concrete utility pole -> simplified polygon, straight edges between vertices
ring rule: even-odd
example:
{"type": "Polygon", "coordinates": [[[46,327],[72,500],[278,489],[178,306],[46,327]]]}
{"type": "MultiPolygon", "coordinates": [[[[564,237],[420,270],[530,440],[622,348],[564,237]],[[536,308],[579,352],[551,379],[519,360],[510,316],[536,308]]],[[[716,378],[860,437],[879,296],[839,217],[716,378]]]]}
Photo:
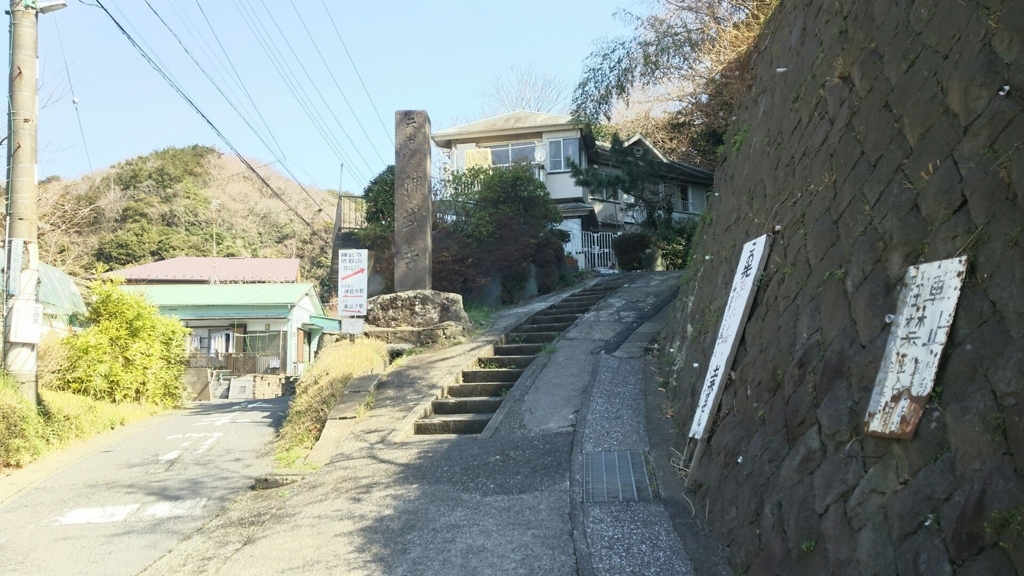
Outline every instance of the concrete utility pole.
{"type": "Polygon", "coordinates": [[[37,194],[38,188],[37,159],[38,101],[38,13],[45,13],[65,7],[67,2],[39,2],[35,0],[12,0],[10,10],[11,66],[9,80],[9,104],[7,185],[6,196],[7,219],[4,327],[4,367],[18,385],[23,394],[33,402],[37,402],[37,352],[42,322],[42,309],[38,302],[37,194]]]}

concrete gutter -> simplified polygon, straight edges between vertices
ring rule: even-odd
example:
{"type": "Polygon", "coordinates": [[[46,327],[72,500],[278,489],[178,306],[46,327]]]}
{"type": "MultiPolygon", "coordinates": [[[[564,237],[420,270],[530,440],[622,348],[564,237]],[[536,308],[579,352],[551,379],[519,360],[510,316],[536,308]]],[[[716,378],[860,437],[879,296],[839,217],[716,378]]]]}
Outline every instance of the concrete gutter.
{"type": "Polygon", "coordinates": [[[350,422],[360,416],[360,409],[368,404],[383,377],[383,373],[377,373],[354,377],[339,397],[334,407],[330,412],[320,437],[306,458],[305,463],[323,466],[336,454],[352,427],[350,422]]]}

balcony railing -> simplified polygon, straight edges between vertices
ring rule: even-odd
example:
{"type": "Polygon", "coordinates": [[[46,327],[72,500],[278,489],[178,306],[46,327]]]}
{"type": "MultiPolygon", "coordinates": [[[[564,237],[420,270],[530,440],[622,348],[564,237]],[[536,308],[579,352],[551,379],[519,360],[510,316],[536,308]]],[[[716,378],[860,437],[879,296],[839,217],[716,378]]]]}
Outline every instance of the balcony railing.
{"type": "Polygon", "coordinates": [[[239,376],[253,374],[274,374],[280,371],[280,355],[276,353],[214,353],[192,352],[188,358],[188,368],[206,368],[222,370],[230,370],[233,376],[239,376]]]}

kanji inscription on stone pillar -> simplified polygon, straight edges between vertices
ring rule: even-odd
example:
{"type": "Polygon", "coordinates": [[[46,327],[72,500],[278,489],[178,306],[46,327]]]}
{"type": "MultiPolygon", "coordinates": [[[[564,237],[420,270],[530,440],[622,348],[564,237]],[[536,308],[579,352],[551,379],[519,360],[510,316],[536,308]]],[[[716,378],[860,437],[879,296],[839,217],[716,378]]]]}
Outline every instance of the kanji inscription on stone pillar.
{"type": "Polygon", "coordinates": [[[429,139],[430,135],[430,120],[425,110],[401,110],[396,112],[395,165],[395,269],[394,288],[396,292],[412,290],[431,290],[431,230],[432,214],[430,180],[431,159],[429,139]]]}

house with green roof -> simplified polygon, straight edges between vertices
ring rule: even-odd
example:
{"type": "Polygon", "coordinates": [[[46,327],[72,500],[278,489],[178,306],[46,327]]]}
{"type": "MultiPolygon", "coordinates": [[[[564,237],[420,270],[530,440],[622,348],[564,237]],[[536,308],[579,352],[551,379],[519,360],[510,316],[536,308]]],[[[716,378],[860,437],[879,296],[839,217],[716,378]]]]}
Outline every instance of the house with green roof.
{"type": "Polygon", "coordinates": [[[340,331],[340,320],[327,317],[312,283],[260,283],[256,284],[162,284],[125,285],[120,288],[129,293],[140,294],[157,307],[161,314],[179,319],[191,332],[187,342],[190,367],[232,370],[232,375],[260,374],[301,375],[306,365],[313,362],[320,337],[324,331],[340,331]]]}
{"type": "MultiPolygon", "coordinates": [[[[87,312],[81,292],[73,279],[60,269],[44,263],[40,263],[38,272],[39,276],[39,284],[38,299],[43,308],[43,321],[42,332],[44,336],[51,332],[56,332],[63,336],[69,334],[75,326],[80,326],[87,312]]],[[[0,262],[6,262],[6,251],[0,247],[0,262]]],[[[0,285],[4,284],[2,272],[0,270],[0,285]]]]}

